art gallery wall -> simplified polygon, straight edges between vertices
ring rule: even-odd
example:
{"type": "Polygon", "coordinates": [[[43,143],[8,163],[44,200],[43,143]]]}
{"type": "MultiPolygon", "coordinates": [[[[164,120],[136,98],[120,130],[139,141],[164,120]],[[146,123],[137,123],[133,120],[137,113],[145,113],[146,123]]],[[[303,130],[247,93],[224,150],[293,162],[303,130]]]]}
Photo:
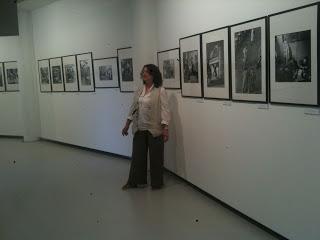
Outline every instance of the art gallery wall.
{"type": "MultiPolygon", "coordinates": [[[[116,48],[131,46],[134,37],[132,27],[132,2],[127,0],[113,1],[95,0],[91,1],[79,0],[65,0],[56,2],[32,12],[33,20],[35,55],[36,59],[41,59],[93,51],[93,58],[114,57],[117,53],[116,48]]],[[[96,93],[39,93],[41,124],[41,137],[44,138],[91,148],[128,156],[131,154],[131,137],[121,137],[121,130],[125,121],[132,97],[131,93],[120,93],[119,89],[96,89],[96,93]]]]}
{"type": "MultiPolygon", "coordinates": [[[[320,232],[316,228],[319,221],[320,211],[317,205],[320,200],[317,170],[320,166],[317,156],[320,152],[318,147],[320,139],[319,116],[305,115],[306,109],[302,107],[272,106],[268,109],[259,104],[241,103],[229,103],[221,101],[181,98],[180,91],[169,90],[169,100],[173,118],[170,128],[170,140],[166,147],[166,167],[194,184],[256,220],[291,239],[318,239],[320,232]]],[[[161,0],[157,1],[138,0],[132,1],[126,0],[114,1],[94,0],[89,2],[82,0],[61,0],[32,12],[34,37],[35,58],[39,59],[83,52],[92,51],[95,58],[115,56],[117,48],[133,45],[135,52],[134,66],[138,85],[138,71],[145,62],[155,61],[156,51],[178,47],[180,37],[251,19],[312,2],[312,1],[277,0],[267,1],[241,0],[219,1],[206,0],[196,1],[161,0]]],[[[96,93],[39,93],[41,125],[41,137],[128,156],[131,154],[131,137],[123,138],[120,133],[133,94],[120,93],[118,89],[97,89],[96,93]]]]}
{"type": "MultiPolygon", "coordinates": [[[[21,92],[0,92],[0,135],[11,136],[23,136],[23,124],[21,110],[21,92]]],[[[21,59],[20,50],[20,42],[18,36],[11,36],[9,37],[0,37],[0,62],[11,61],[18,61],[21,59]]]]}
{"type": "MultiPolygon", "coordinates": [[[[173,109],[173,121],[170,128],[171,138],[166,150],[166,166],[192,183],[252,218],[292,240],[306,239],[311,240],[319,239],[320,233],[318,226],[320,219],[320,211],[318,205],[320,201],[319,171],[320,167],[319,155],[320,129],[320,116],[306,115],[308,108],[271,105],[269,109],[259,109],[267,106],[255,104],[181,98],[180,92],[170,91],[170,105],[173,109]]],[[[204,0],[199,1],[187,0],[163,0],[157,2],[157,35],[159,51],[179,47],[179,38],[260,17],[273,13],[311,3],[316,1],[273,0],[269,1],[241,0],[220,1],[204,0]]]]}

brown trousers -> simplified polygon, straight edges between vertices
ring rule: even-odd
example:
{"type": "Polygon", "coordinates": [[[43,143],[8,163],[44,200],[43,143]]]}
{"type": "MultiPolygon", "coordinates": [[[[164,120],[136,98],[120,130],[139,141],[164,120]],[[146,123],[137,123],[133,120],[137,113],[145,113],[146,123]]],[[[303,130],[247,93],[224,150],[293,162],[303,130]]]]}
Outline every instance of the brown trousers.
{"type": "Polygon", "coordinates": [[[149,150],[150,165],[151,185],[153,187],[161,187],[163,184],[163,174],[164,152],[164,145],[163,136],[161,135],[158,137],[153,137],[149,131],[137,131],[134,136],[133,141],[133,145],[132,160],[131,164],[129,177],[128,182],[130,184],[147,184],[147,155],[149,150]]]}

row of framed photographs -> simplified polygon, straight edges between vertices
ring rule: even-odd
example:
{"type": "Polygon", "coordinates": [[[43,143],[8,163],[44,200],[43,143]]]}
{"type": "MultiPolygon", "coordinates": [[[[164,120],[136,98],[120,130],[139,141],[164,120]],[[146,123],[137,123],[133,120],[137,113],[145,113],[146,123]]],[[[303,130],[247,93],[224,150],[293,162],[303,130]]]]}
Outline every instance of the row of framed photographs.
{"type": "Polygon", "coordinates": [[[92,52],[88,53],[84,53],[75,55],[70,55],[66,56],[47,59],[38,60],[38,67],[40,83],[40,92],[76,92],[80,91],[87,92],[93,92],[95,88],[93,67],[92,52]]]}
{"type": "Polygon", "coordinates": [[[19,91],[19,83],[18,66],[17,61],[11,61],[7,62],[0,62],[0,92],[15,92],[19,91]]]}
{"type": "Polygon", "coordinates": [[[180,48],[166,51],[158,52],[158,64],[163,75],[165,86],[175,89],[181,88],[183,97],[193,97],[242,101],[281,103],[315,106],[320,105],[318,71],[319,63],[318,58],[319,54],[318,39],[319,32],[318,27],[319,3],[309,5],[278,13],[265,17],[186,37],[180,39],[180,48]]]}
{"type": "Polygon", "coordinates": [[[38,65],[40,89],[41,92],[94,92],[96,88],[120,88],[121,92],[133,92],[133,77],[132,54],[131,46],[126,48],[117,49],[118,56],[116,57],[93,59],[92,52],[46,59],[38,60],[38,65]],[[120,76],[119,78],[118,66],[120,66],[120,76]]]}

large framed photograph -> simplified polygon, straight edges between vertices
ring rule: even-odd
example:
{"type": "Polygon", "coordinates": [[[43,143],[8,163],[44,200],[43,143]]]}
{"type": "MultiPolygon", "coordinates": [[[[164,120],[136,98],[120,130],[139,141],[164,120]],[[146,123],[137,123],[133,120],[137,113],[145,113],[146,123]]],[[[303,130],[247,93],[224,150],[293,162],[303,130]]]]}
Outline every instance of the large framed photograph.
{"type": "Polygon", "coordinates": [[[133,65],[133,51],[131,47],[125,47],[127,48],[123,48],[117,49],[118,60],[119,66],[119,79],[120,91],[123,92],[133,92],[134,90],[134,86],[133,65]]]}
{"type": "Polygon", "coordinates": [[[220,99],[224,99],[226,100],[230,99],[229,57],[229,31],[227,27],[219,29],[204,33],[202,36],[202,46],[203,76],[203,82],[204,98],[220,99]]]}
{"type": "Polygon", "coordinates": [[[118,69],[118,61],[117,57],[112,57],[108,58],[94,59],[94,66],[95,84],[96,88],[119,88],[118,69]]]}
{"type": "Polygon", "coordinates": [[[196,97],[201,98],[203,95],[202,87],[201,56],[201,35],[195,35],[189,37],[181,38],[179,42],[180,44],[180,54],[181,58],[180,62],[181,72],[181,77],[182,97],[196,97]]]}
{"type": "Polygon", "coordinates": [[[268,90],[267,86],[268,82],[267,61],[267,17],[261,18],[231,26],[230,29],[231,53],[232,96],[232,100],[242,101],[263,102],[268,102],[268,90]]]}
{"type": "Polygon", "coordinates": [[[51,87],[51,83],[50,68],[49,59],[44,59],[42,60],[38,60],[38,68],[39,78],[40,92],[50,92],[52,91],[51,87]]]}
{"type": "Polygon", "coordinates": [[[11,61],[9,62],[4,62],[3,66],[4,70],[5,81],[6,91],[11,92],[15,92],[19,91],[19,80],[18,67],[18,63],[15,61],[11,61]]]}
{"type": "Polygon", "coordinates": [[[64,78],[65,86],[65,91],[68,92],[75,92],[79,91],[79,87],[78,74],[77,67],[76,56],[74,55],[70,55],[68,56],[64,56],[62,57],[63,69],[64,78]]]}
{"type": "Polygon", "coordinates": [[[5,85],[4,70],[3,64],[1,61],[0,66],[0,92],[4,92],[5,90],[5,85]]]}
{"type": "Polygon", "coordinates": [[[169,50],[161,51],[157,53],[158,66],[162,74],[163,82],[163,86],[167,89],[181,89],[180,74],[180,63],[179,48],[175,48],[169,50]]]}
{"type": "Polygon", "coordinates": [[[82,92],[94,92],[95,90],[94,75],[93,66],[92,51],[88,53],[79,54],[75,57],[77,57],[77,64],[79,80],[79,90],[82,92]]]}
{"type": "Polygon", "coordinates": [[[269,17],[270,27],[270,103],[277,103],[307,105],[314,106],[319,105],[319,82],[318,71],[319,67],[318,58],[319,54],[318,37],[318,20],[319,3],[298,8],[279,13],[274,14],[269,17]]]}
{"type": "Polygon", "coordinates": [[[52,92],[62,92],[65,90],[64,86],[64,82],[62,64],[62,58],[60,57],[56,58],[53,58],[49,59],[50,63],[51,72],[52,88],[52,92]]]}

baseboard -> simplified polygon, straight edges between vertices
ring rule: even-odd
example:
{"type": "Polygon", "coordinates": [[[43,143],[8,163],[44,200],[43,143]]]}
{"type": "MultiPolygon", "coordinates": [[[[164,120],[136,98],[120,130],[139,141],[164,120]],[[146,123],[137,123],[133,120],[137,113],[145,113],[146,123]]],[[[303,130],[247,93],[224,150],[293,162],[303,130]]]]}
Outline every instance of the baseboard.
{"type": "Polygon", "coordinates": [[[203,194],[209,198],[213,200],[225,208],[231,211],[235,214],[243,218],[252,224],[263,230],[279,240],[289,240],[289,239],[264,225],[255,220],[236,209],[219,199],[209,193],[205,191],[173,172],[165,168],[165,171],[176,177],[186,183],[194,189],[199,192],[203,194]]]}
{"type": "MultiPolygon", "coordinates": [[[[203,194],[212,200],[216,202],[222,206],[227,209],[251,223],[274,237],[280,240],[289,240],[289,239],[255,220],[236,209],[229,205],[223,201],[210,194],[185,179],[181,177],[175,173],[165,168],[165,171],[169,173],[187,184],[197,191],[203,194]]],[[[40,138],[40,140],[41,140],[58,144],[68,146],[79,149],[95,152],[104,154],[108,156],[117,157],[125,159],[131,159],[131,157],[99,150],[81,146],[76,145],[59,141],[44,138],[40,138]]]]}
{"type": "Polygon", "coordinates": [[[23,139],[23,136],[19,136],[7,135],[0,135],[0,138],[4,138],[17,139],[23,139]]]}
{"type": "Polygon", "coordinates": [[[54,140],[43,138],[41,136],[40,140],[54,143],[67,146],[74,148],[90,151],[104,154],[108,156],[117,157],[125,159],[131,159],[131,157],[119,154],[108,152],[91,148],[77,145],[72,144],[60,141],[54,140]]]}

